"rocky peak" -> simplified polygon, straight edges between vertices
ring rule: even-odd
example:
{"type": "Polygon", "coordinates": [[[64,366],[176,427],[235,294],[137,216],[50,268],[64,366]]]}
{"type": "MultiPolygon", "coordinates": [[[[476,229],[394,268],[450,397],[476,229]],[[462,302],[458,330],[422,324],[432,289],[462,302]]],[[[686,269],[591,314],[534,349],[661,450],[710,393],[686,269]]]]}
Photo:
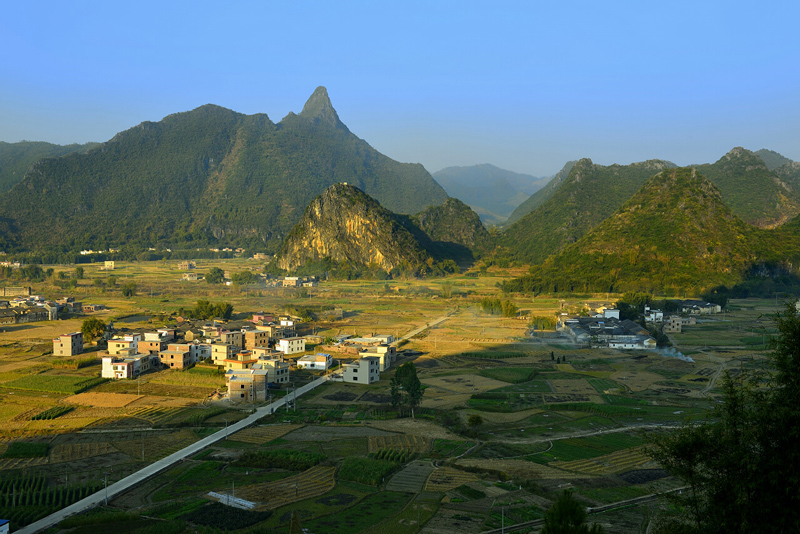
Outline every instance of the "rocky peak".
{"type": "Polygon", "coordinates": [[[336,112],[331,103],[327,90],[324,86],[319,86],[310,97],[307,101],[299,115],[301,117],[312,121],[317,124],[346,129],[345,125],[341,122],[336,112]]]}

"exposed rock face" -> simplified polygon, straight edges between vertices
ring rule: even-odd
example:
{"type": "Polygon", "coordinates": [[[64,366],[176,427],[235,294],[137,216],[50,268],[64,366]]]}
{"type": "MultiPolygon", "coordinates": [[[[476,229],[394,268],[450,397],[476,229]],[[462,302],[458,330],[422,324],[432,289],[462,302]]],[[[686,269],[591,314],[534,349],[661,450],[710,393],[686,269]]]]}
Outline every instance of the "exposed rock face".
{"type": "Polygon", "coordinates": [[[334,184],[327,189],[308,206],[300,222],[291,231],[276,258],[277,266],[290,272],[308,262],[320,261],[327,258],[352,265],[375,265],[388,272],[404,262],[415,264],[423,262],[428,256],[410,232],[399,223],[395,215],[356,187],[345,184],[334,184]]]}

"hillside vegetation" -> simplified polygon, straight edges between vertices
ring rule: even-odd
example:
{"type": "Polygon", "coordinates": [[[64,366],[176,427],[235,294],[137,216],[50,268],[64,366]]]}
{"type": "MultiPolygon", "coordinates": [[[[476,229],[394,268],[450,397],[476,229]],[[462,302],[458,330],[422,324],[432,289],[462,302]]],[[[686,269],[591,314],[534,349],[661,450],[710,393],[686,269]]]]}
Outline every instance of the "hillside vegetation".
{"type": "Polygon", "coordinates": [[[0,196],[0,246],[23,249],[55,247],[59,249],[106,248],[123,244],[189,246],[214,242],[275,251],[294,224],[298,223],[306,205],[332,183],[349,182],[369,193],[392,211],[411,214],[444,201],[448,196],[421,165],[402,164],[388,158],[351,133],[339,119],[324,88],[317,88],[300,114],[291,114],[275,125],[265,114],[245,115],[209,104],[188,112],[171,115],[157,123],[145,122],[120,134],[86,153],[40,160],[11,192],[0,196]]]}
{"type": "Polygon", "coordinates": [[[721,192],[695,169],[683,168],[666,170],[653,177],[640,191],[615,213],[579,240],[526,275],[504,285],[507,291],[612,291],[620,292],[637,290],[656,291],[673,294],[741,281],[755,263],[769,261],[796,261],[798,255],[796,234],[789,228],[777,232],[760,230],[744,223],[723,202],[721,192]]]}

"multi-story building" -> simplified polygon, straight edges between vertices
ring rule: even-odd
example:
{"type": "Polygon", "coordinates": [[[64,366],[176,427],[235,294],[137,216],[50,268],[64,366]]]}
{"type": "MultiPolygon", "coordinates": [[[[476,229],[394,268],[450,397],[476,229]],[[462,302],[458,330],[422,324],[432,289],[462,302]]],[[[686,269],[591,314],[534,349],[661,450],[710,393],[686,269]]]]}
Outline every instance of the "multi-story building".
{"type": "Polygon", "coordinates": [[[244,333],[244,349],[252,350],[258,347],[268,347],[269,345],[270,337],[269,332],[258,330],[249,330],[244,333]]]}
{"type": "Polygon", "coordinates": [[[370,384],[380,380],[380,362],[379,358],[372,356],[367,356],[350,363],[343,364],[343,381],[349,383],[355,382],[365,384],[370,384]]]}
{"type": "Polygon", "coordinates": [[[297,360],[297,367],[302,368],[316,370],[326,370],[331,366],[332,358],[330,354],[322,353],[316,353],[318,354],[303,356],[297,360]]]}
{"type": "Polygon", "coordinates": [[[58,338],[53,339],[53,356],[73,356],[79,354],[83,351],[83,334],[79,332],[74,333],[63,334],[58,338]]]}
{"type": "Polygon", "coordinates": [[[289,338],[283,338],[279,340],[276,348],[286,355],[305,353],[305,338],[301,337],[291,337],[289,338]]]}

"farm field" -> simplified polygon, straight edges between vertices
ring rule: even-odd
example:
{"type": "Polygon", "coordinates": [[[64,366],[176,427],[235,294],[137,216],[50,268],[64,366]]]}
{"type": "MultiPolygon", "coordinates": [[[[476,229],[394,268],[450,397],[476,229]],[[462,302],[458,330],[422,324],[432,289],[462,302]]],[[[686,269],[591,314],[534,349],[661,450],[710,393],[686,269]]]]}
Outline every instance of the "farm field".
{"type": "MultiPolygon", "coordinates": [[[[231,510],[206,498],[209,490],[259,502],[259,512],[237,511],[244,527],[286,531],[295,511],[303,527],[318,532],[478,532],[499,526],[501,506],[514,522],[540,517],[562,488],[571,487],[588,502],[607,503],[670,487],[673,482],[644,452],[642,434],[704,416],[719,394],[719,373],[764,365],[763,343],[770,336],[768,314],[776,309],[774,301],[734,300],[725,316],[704,317],[670,337],[675,351],[638,353],[575,347],[546,333],[529,334],[527,320],[486,315],[476,304],[483,296],[498,297],[496,283],[518,272],[493,268],[485,276],[469,273],[439,280],[327,281],[303,293],[292,288],[240,287],[178,282],[177,262],[121,263],[115,275],[137,281],[137,296],[125,299],[116,288],[94,286],[93,279],[107,280],[110,275],[90,263],[73,296],[109,308],[91,315],[114,323],[120,334],[175,324],[178,307],[192,307],[199,298],[232,303],[235,320],[245,321],[253,311],[313,310],[321,306],[342,307],[343,317],[334,321],[310,320],[299,324],[301,332],[326,336],[389,333],[398,337],[447,315],[446,320],[400,343],[398,364],[413,360],[426,393],[416,411],[393,409],[389,393],[391,370],[370,386],[333,383],[300,398],[296,410],[277,413],[211,447],[114,500],[104,513],[134,512],[186,526],[187,522],[219,528],[231,510]],[[242,462],[248,454],[267,451],[306,452],[319,456],[319,464],[306,468],[252,466],[242,462]]],[[[138,381],[100,381],[98,364],[74,369],[58,367],[52,352],[52,337],[78,329],[86,315],[51,323],[15,325],[0,332],[0,484],[29,477],[54,495],[73,486],[97,487],[98,473],[109,472],[115,480],[247,415],[249,407],[209,400],[210,393],[224,389],[224,374],[206,365],[182,372],[167,370],[147,373],[138,381]],[[29,450],[46,445],[42,456],[10,457],[14,442],[29,450]]],[[[607,295],[554,298],[507,295],[525,315],[548,315],[607,300],[607,295]]],[[[622,526],[608,531],[634,533],[649,519],[649,507],[616,513],[622,526]]],[[[215,265],[234,272],[261,267],[255,260],[198,261],[201,274],[215,265]]],[[[80,532],[114,530],[87,516],[80,532]]],[[[45,284],[33,289],[54,299],[61,290],[45,284]]],[[[299,386],[312,376],[291,371],[299,386]]],[[[15,519],[15,526],[35,517],[33,512],[15,519]]],[[[148,520],[134,519],[128,526],[144,526],[148,520]]]]}

